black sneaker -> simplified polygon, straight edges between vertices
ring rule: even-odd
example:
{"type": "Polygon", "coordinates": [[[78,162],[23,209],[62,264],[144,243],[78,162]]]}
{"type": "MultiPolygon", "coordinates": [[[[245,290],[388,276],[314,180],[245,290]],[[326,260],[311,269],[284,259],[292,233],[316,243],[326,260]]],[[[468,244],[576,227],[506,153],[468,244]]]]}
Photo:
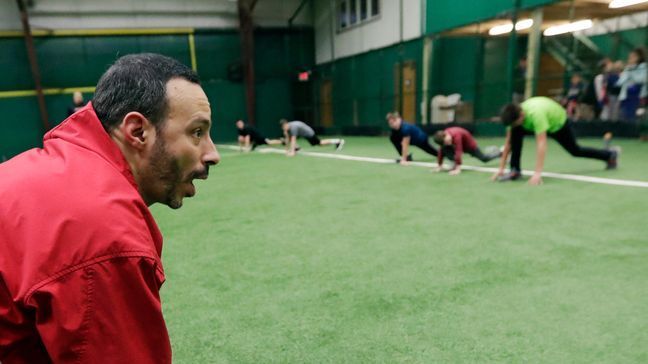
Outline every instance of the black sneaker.
{"type": "Polygon", "coordinates": [[[513,170],[503,175],[498,177],[497,181],[500,182],[513,181],[517,180],[521,178],[521,173],[518,171],[513,170]]]}
{"type": "Polygon", "coordinates": [[[611,155],[606,165],[606,170],[610,170],[617,169],[618,165],[618,159],[621,152],[621,151],[620,147],[613,147],[610,149],[611,155]]]}

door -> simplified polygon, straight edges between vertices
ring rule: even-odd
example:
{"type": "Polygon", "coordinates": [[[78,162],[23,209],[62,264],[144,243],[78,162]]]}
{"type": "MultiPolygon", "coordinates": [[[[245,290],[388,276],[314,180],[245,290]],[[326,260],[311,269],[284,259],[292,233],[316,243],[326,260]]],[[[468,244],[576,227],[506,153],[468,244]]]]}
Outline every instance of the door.
{"type": "Polygon", "coordinates": [[[320,122],[321,126],[327,127],[331,127],[333,124],[333,118],[332,95],[332,84],[331,80],[324,80],[320,86],[320,122]]]}
{"type": "Polygon", "coordinates": [[[394,110],[398,110],[405,121],[416,122],[416,66],[414,61],[404,61],[406,62],[394,64],[394,110]]]}
{"type": "Polygon", "coordinates": [[[402,106],[401,113],[404,120],[416,122],[416,69],[414,61],[408,61],[403,63],[402,70],[402,82],[401,86],[402,102],[402,106]]]}
{"type": "Polygon", "coordinates": [[[539,71],[538,74],[541,75],[537,81],[537,87],[536,96],[543,96],[554,97],[562,95],[564,84],[563,85],[565,71],[565,67],[560,64],[557,60],[550,55],[546,54],[543,54],[540,59],[539,71]]]}

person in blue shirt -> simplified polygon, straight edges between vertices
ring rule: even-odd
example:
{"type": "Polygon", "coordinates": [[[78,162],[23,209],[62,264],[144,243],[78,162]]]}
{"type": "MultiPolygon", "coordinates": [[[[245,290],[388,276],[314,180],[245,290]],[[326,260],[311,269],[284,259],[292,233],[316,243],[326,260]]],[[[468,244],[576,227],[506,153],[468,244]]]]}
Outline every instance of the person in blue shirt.
{"type": "Polygon", "coordinates": [[[392,130],[391,133],[390,140],[398,152],[401,157],[396,161],[402,165],[407,165],[409,161],[412,161],[412,156],[409,152],[410,144],[418,147],[427,153],[437,157],[438,151],[429,143],[427,134],[422,129],[415,125],[403,121],[398,112],[389,112],[386,117],[389,126],[392,130]]]}

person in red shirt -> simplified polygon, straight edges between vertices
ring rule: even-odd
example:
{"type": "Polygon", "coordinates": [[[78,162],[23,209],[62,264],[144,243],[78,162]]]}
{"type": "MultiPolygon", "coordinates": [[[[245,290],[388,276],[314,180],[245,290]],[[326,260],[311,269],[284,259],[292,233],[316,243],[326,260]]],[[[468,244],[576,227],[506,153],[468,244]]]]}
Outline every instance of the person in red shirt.
{"type": "Polygon", "coordinates": [[[136,54],[119,58],[99,80],[93,100],[44,136],[43,147],[27,151],[0,165],[0,326],[0,360],[1,364],[35,363],[171,363],[171,348],[162,312],[159,290],[165,278],[161,260],[162,236],[148,207],[157,202],[175,209],[181,207],[184,199],[196,193],[192,180],[207,178],[209,166],[219,163],[220,157],[210,137],[211,115],[210,105],[195,73],[184,65],[170,58],[155,54],[136,54]]]}
{"type": "Polygon", "coordinates": [[[468,130],[460,127],[450,127],[444,130],[437,131],[433,138],[435,142],[441,146],[437,159],[439,165],[434,169],[441,172],[444,156],[454,159],[454,165],[449,172],[450,175],[456,175],[461,172],[462,156],[464,151],[485,163],[486,163],[501,156],[501,151],[496,147],[489,147],[486,153],[482,152],[475,140],[468,130]]]}

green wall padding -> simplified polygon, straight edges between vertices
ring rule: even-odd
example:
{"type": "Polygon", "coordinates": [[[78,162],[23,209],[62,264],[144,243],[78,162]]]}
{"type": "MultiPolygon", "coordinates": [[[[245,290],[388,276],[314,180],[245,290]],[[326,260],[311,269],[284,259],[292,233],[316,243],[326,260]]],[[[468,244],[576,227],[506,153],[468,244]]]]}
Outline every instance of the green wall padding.
{"type": "Polygon", "coordinates": [[[499,110],[505,103],[509,102],[511,96],[507,94],[508,47],[508,38],[491,37],[485,39],[484,46],[483,68],[482,77],[479,89],[479,95],[475,109],[475,118],[478,119],[491,117],[499,114],[499,110]]]}
{"type": "Polygon", "coordinates": [[[36,98],[31,97],[27,98],[22,98],[0,99],[0,109],[2,112],[0,115],[0,162],[28,149],[42,146],[42,138],[43,128],[40,121],[38,106],[36,98]]]}
{"type": "Polygon", "coordinates": [[[154,36],[122,36],[100,37],[57,37],[35,38],[35,45],[42,77],[42,83],[45,88],[58,88],[80,86],[92,86],[96,84],[100,77],[110,65],[118,58],[127,54],[147,52],[155,52],[174,58],[187,65],[191,64],[187,35],[156,35],[154,36]]]}
{"type": "Polygon", "coordinates": [[[3,70],[0,80],[0,91],[26,90],[34,88],[30,70],[29,63],[25,49],[25,43],[23,39],[19,38],[0,38],[0,69],[3,70]]]}
{"type": "Polygon", "coordinates": [[[601,53],[615,60],[621,60],[626,61],[629,52],[636,47],[645,47],[648,42],[648,30],[645,28],[640,28],[636,29],[627,30],[616,33],[597,35],[589,38],[598,46],[601,53]]]}
{"type": "Polygon", "coordinates": [[[202,81],[203,88],[210,102],[210,106],[212,111],[212,126],[211,133],[212,139],[217,142],[236,140],[236,132],[234,124],[237,119],[247,119],[245,107],[245,91],[242,83],[233,83],[226,80],[213,79],[202,81]]]}
{"type": "MultiPolygon", "coordinates": [[[[267,137],[278,137],[283,135],[278,121],[283,118],[293,119],[293,106],[290,99],[291,93],[291,83],[281,79],[273,78],[257,83],[257,101],[258,129],[267,137]]],[[[312,120],[304,120],[310,123],[312,120]]]]}
{"type": "MultiPolygon", "coordinates": [[[[514,8],[514,0],[464,0],[460,2],[453,0],[431,0],[427,2],[426,30],[427,34],[432,34],[496,17],[510,11],[514,8]]],[[[520,8],[526,9],[554,3],[561,0],[522,0],[520,8]]]]}
{"type": "Polygon", "coordinates": [[[199,33],[194,36],[199,77],[203,80],[223,80],[227,79],[227,67],[234,62],[239,62],[241,58],[240,41],[240,34],[233,32],[213,33],[199,33]]]}
{"type": "Polygon", "coordinates": [[[434,78],[436,85],[435,90],[437,94],[442,94],[446,95],[454,93],[460,93],[464,101],[474,102],[477,88],[478,70],[481,63],[481,49],[483,41],[481,37],[457,37],[455,38],[443,38],[439,43],[439,47],[435,52],[436,59],[435,61],[439,66],[440,72],[434,78]]]}
{"type": "Polygon", "coordinates": [[[384,116],[395,108],[395,85],[394,72],[402,62],[414,61],[416,69],[416,119],[411,122],[421,122],[420,105],[422,98],[422,74],[423,70],[422,57],[423,39],[417,39],[377,50],[344,58],[317,66],[315,87],[316,95],[315,103],[319,103],[320,99],[319,90],[322,83],[327,80],[332,81],[332,94],[334,127],[338,128],[348,126],[379,126],[385,129],[387,128],[384,116]]]}
{"type": "Polygon", "coordinates": [[[493,122],[478,122],[474,124],[474,134],[479,136],[496,137],[504,136],[506,133],[506,128],[502,124],[493,122]]]}
{"type": "MultiPolygon", "coordinates": [[[[187,34],[183,35],[35,37],[35,44],[44,88],[69,88],[95,86],[99,78],[118,57],[131,53],[150,52],[160,53],[174,58],[187,65],[192,65],[187,34]]],[[[255,69],[257,84],[257,125],[264,133],[275,134],[280,117],[294,118],[295,108],[308,114],[312,108],[310,98],[293,98],[293,89],[297,72],[302,69],[311,69],[314,63],[314,42],[313,31],[309,29],[256,29],[255,34],[255,69]]],[[[228,79],[228,67],[241,61],[240,36],[235,30],[223,31],[199,31],[194,35],[198,72],[211,105],[213,122],[212,138],[218,142],[235,140],[236,134],[234,121],[239,118],[248,119],[245,104],[244,82],[228,79]]],[[[42,143],[42,129],[35,96],[0,99],[0,157],[9,157],[42,143]]],[[[30,90],[34,88],[23,38],[0,38],[0,66],[5,71],[0,80],[0,91],[30,90]]],[[[65,119],[67,108],[71,101],[71,94],[45,96],[51,126],[55,126],[65,119]]],[[[92,95],[85,93],[85,100],[91,99],[92,95]]]]}

